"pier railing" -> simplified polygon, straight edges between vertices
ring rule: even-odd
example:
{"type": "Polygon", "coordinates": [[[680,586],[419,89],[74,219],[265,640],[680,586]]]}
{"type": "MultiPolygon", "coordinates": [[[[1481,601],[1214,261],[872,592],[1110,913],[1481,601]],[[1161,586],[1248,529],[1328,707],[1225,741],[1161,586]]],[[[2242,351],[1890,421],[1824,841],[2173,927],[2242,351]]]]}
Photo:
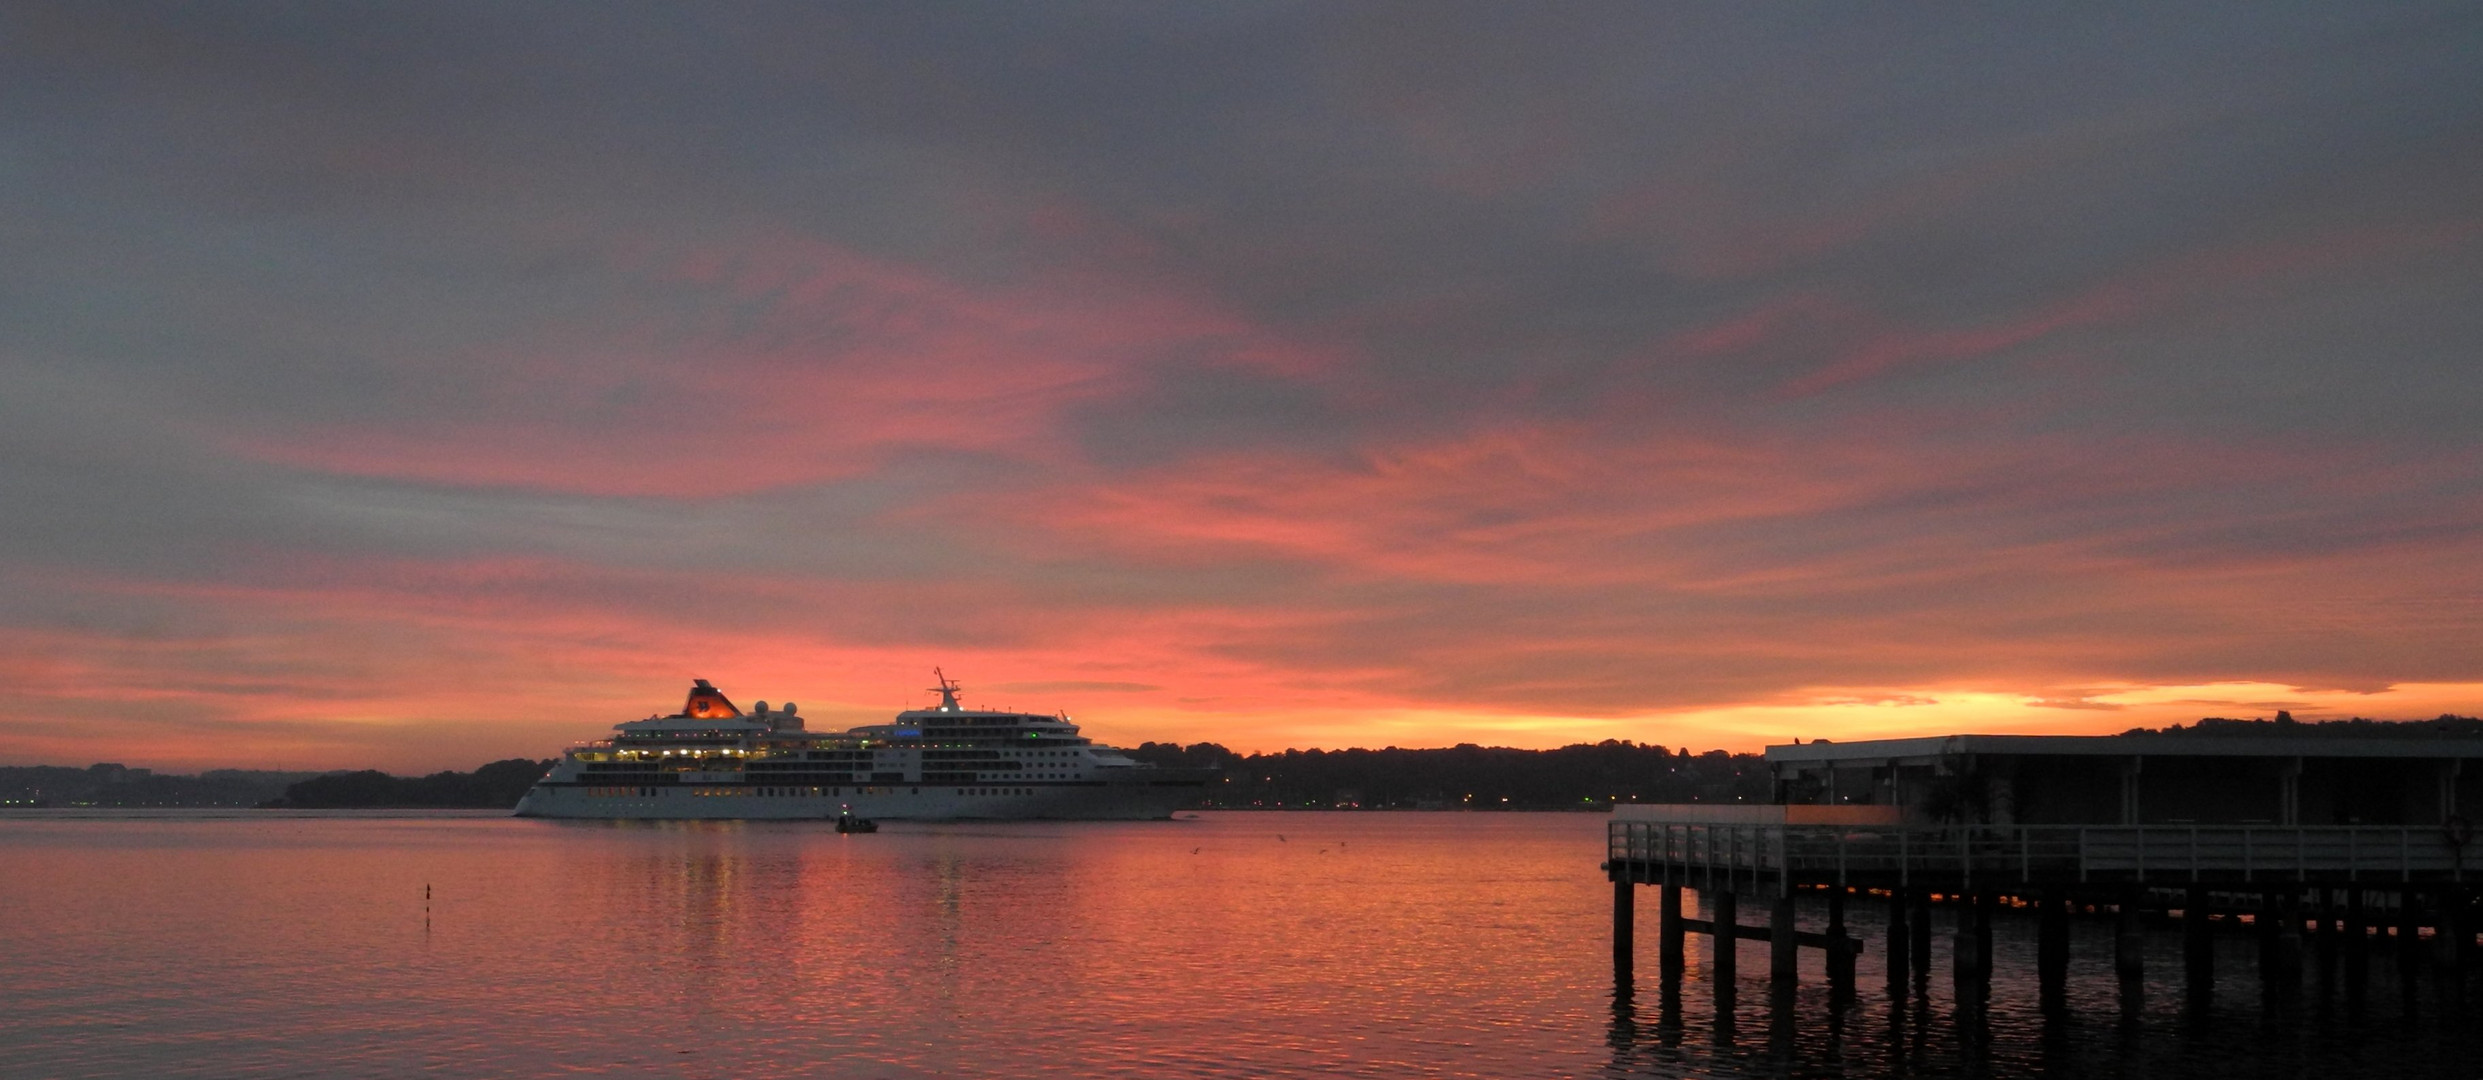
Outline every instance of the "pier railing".
{"type": "Polygon", "coordinates": [[[1789,883],[1993,886],[2015,883],[2375,881],[2463,881],[2463,844],[2440,826],[2364,826],[2186,825],[2074,826],[1753,824],[1616,820],[1609,823],[1609,855],[1616,879],[1693,885],[1784,880],[1789,883]]]}

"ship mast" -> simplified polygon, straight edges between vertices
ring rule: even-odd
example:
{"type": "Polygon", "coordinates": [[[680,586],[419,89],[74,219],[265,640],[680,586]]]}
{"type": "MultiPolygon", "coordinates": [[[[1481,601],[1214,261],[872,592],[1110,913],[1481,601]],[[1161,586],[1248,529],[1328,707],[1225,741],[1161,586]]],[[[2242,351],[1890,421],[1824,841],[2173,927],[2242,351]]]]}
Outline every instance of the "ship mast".
{"type": "Polygon", "coordinates": [[[962,685],[945,676],[941,668],[935,667],[934,671],[938,686],[932,690],[941,695],[941,704],[939,708],[943,711],[962,711],[956,696],[962,685]]]}

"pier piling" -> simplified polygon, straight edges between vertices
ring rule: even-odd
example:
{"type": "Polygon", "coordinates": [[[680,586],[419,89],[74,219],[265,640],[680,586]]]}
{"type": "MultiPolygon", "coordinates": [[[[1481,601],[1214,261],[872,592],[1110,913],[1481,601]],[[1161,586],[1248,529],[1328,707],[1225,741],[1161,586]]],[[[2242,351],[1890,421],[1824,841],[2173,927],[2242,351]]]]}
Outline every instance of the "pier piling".
{"type": "Polygon", "coordinates": [[[1910,922],[1911,903],[1908,889],[1901,887],[1889,890],[1885,966],[1888,983],[1892,991],[1901,989],[1907,981],[1912,954],[1910,936],[1913,931],[1910,922]]]}
{"type": "Polygon", "coordinates": [[[1933,927],[1928,889],[1917,887],[1908,891],[1909,903],[1913,914],[1911,921],[1913,929],[1910,942],[1912,968],[1918,977],[1927,978],[1931,975],[1931,951],[1933,927]]]}
{"type": "Polygon", "coordinates": [[[1659,965],[1661,977],[1667,980],[1677,980],[1686,967],[1685,934],[1682,885],[1667,884],[1660,887],[1659,914],[1659,965]]]}
{"type": "Polygon", "coordinates": [[[1632,978],[1634,963],[1634,884],[1626,875],[1616,872],[1613,878],[1614,889],[1612,951],[1616,982],[1626,983],[1632,978]]]}
{"type": "Polygon", "coordinates": [[[1796,907],[1796,900],[1787,892],[1779,895],[1772,904],[1770,914],[1770,976],[1772,983],[1791,984],[1798,981],[1796,907]]]}
{"type": "Polygon", "coordinates": [[[2116,922],[2115,954],[2116,970],[2121,979],[2128,981],[2141,980],[2144,974],[2144,931],[2142,922],[2145,893],[2143,889],[2132,887],[2123,891],[2119,899],[2116,922]]]}
{"type": "Polygon", "coordinates": [[[2323,985],[2333,983],[2336,976],[2341,934],[2339,930],[2337,900],[2333,889],[2322,887],[2312,890],[2311,901],[2312,909],[2308,914],[2316,931],[2314,937],[2320,980],[2323,985]]]}
{"type": "Polygon", "coordinates": [[[1827,951],[1826,968],[1828,980],[1833,988],[1850,993],[1853,987],[1855,963],[1853,950],[1844,946],[1848,939],[1845,915],[1847,897],[1845,888],[1839,887],[1829,890],[1826,934],[1832,944],[1827,951]]]}
{"type": "Polygon", "coordinates": [[[2070,951],[2070,935],[2069,900],[2062,889],[2053,888],[2044,890],[2038,902],[2038,980],[2041,999],[2048,1005],[2056,1005],[2064,999],[2070,951]]]}
{"type": "Polygon", "coordinates": [[[2469,946],[2465,943],[2472,937],[2472,928],[2467,916],[2469,906],[2465,891],[2459,888],[2448,888],[2440,892],[2434,915],[2435,932],[2433,953],[2435,965],[2445,971],[2461,971],[2464,967],[2464,955],[2469,946]]]}
{"type": "Polygon", "coordinates": [[[2263,985],[2288,989],[2297,988],[2302,974],[2304,945],[2302,911],[2296,891],[2279,889],[2267,893],[2261,916],[2268,921],[2266,951],[2263,955],[2263,985]]]}
{"type": "Polygon", "coordinates": [[[2346,986],[2349,999],[2359,1000],[2367,985],[2370,943],[2366,892],[2360,885],[2353,885],[2345,890],[2345,910],[2340,943],[2343,952],[2346,986]]]}
{"type": "Polygon", "coordinates": [[[1975,894],[1976,976],[1977,984],[1988,988],[1994,969],[1993,929],[2001,898],[2000,893],[1994,889],[1975,894]]]}
{"type": "Polygon", "coordinates": [[[1721,992],[1728,993],[1736,978],[1737,922],[1737,897],[1730,891],[1712,892],[1712,911],[1708,912],[1712,940],[1711,966],[1713,977],[1721,992]]]}
{"type": "Polygon", "coordinates": [[[2421,893],[2411,888],[2399,890],[2397,918],[2397,959],[2401,980],[2408,982],[2415,980],[2422,965],[2423,955],[2421,929],[2424,924],[2424,899],[2421,893]]]}
{"type": "Polygon", "coordinates": [[[2190,994],[2204,995],[2212,992],[2215,977],[2211,898],[2203,886],[2191,885],[2185,893],[2183,919],[2185,974],[2190,994]]]}
{"type": "Polygon", "coordinates": [[[1953,934],[1952,959],[1953,982],[1962,996],[1980,983],[1980,973],[1985,969],[1981,952],[1984,940],[1979,924],[1983,914],[1983,906],[1976,894],[1968,894],[1956,898],[1956,917],[1953,934]]]}

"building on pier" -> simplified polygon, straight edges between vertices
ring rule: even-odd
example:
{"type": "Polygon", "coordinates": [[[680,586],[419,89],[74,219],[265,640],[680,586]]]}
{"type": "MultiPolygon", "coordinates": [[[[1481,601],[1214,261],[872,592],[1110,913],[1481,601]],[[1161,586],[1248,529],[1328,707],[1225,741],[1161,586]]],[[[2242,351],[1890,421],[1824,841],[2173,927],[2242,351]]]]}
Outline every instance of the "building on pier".
{"type": "Polygon", "coordinates": [[[2459,815],[2459,807],[2483,808],[2483,739],[2267,737],[2138,734],[2113,736],[1967,735],[1838,743],[1823,741],[1766,748],[1778,803],[1896,806],[1909,822],[1961,821],[1988,824],[2221,824],[2437,826],[2459,815]]]}

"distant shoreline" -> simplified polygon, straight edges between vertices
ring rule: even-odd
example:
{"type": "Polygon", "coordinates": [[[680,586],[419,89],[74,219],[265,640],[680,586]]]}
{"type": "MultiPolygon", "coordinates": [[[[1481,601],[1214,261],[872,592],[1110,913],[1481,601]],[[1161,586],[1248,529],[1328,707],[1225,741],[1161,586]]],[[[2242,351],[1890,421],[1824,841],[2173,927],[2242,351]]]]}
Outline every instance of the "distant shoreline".
{"type": "MultiPolygon", "coordinates": [[[[1551,811],[1602,812],[1619,803],[1757,804],[1773,801],[1772,773],[1760,754],[1674,749],[1658,744],[1608,740],[1541,750],[1463,744],[1447,748],[1316,749],[1240,754],[1213,743],[1144,743],[1126,753],[1142,762],[1173,767],[1214,767],[1222,774],[1205,809],[1242,812],[1387,810],[1421,812],[1551,811]]],[[[553,762],[519,758],[489,763],[469,772],[445,771],[405,778],[376,770],[309,772],[221,769],[180,776],[104,762],[85,767],[0,765],[0,815],[31,810],[104,809],[511,810],[553,762]]],[[[2300,722],[2281,710],[2272,720],[2215,718],[2122,734],[2220,738],[2333,737],[2420,739],[2483,736],[2483,719],[2452,715],[2403,722],[2354,719],[2300,722]]]]}

